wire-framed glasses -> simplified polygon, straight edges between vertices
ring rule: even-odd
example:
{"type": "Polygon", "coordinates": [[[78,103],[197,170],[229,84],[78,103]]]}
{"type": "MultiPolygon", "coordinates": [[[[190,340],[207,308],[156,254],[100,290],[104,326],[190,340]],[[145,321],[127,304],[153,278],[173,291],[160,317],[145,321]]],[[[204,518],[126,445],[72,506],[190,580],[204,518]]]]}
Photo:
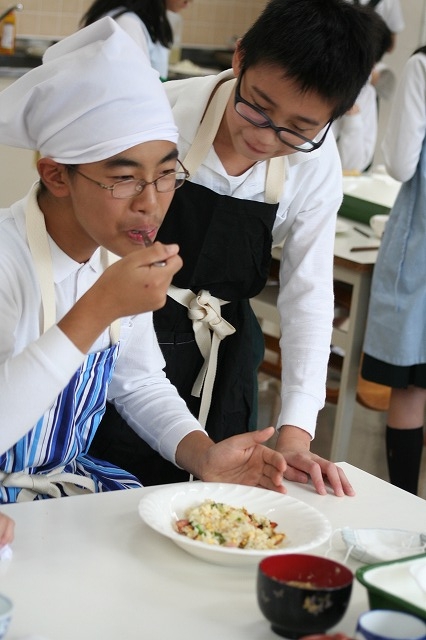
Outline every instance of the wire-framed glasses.
{"type": "Polygon", "coordinates": [[[333,121],[329,121],[323,134],[320,140],[316,141],[308,138],[285,127],[277,127],[267,115],[263,111],[244,99],[240,93],[240,87],[243,74],[241,74],[236,85],[234,107],[238,114],[253,125],[260,128],[269,128],[273,129],[280,141],[291,148],[295,150],[307,153],[319,148],[323,143],[333,121]]]}
{"type": "Polygon", "coordinates": [[[110,191],[112,196],[117,199],[128,199],[140,195],[147,185],[154,185],[158,193],[164,193],[174,191],[183,185],[190,175],[181,162],[177,160],[178,166],[177,170],[169,172],[150,182],[142,180],[130,179],[119,181],[111,185],[106,185],[88,176],[75,168],[75,172],[96,184],[101,188],[110,191]]]}

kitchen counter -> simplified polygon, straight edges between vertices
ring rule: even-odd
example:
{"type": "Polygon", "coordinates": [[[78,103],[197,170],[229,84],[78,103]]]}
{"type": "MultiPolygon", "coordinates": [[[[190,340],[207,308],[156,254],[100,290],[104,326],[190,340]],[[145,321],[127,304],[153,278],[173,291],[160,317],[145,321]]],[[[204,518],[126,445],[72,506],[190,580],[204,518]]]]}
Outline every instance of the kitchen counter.
{"type": "Polygon", "coordinates": [[[19,68],[28,70],[34,68],[38,66],[42,63],[42,57],[30,55],[24,52],[16,52],[15,54],[11,55],[0,54],[0,74],[4,68],[9,69],[14,69],[19,68]]]}
{"type": "Polygon", "coordinates": [[[14,53],[10,55],[4,54],[0,54],[0,77],[10,77],[14,78],[19,77],[28,71],[42,64],[42,57],[46,49],[57,41],[49,36],[18,36],[16,39],[16,48],[14,53]]]}

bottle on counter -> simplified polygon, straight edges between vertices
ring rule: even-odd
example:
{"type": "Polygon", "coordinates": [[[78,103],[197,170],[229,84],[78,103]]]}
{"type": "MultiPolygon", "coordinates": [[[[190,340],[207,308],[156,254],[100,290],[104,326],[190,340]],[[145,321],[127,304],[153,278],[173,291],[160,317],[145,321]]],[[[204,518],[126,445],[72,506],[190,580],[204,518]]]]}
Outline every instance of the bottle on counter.
{"type": "Polygon", "coordinates": [[[172,30],[173,38],[173,42],[172,47],[170,51],[169,58],[169,64],[172,65],[177,64],[181,59],[181,45],[183,24],[182,17],[178,12],[167,11],[167,16],[171,26],[172,30]]]}
{"type": "Polygon", "coordinates": [[[15,12],[13,9],[2,21],[0,25],[1,29],[0,44],[0,54],[13,55],[15,51],[16,23],[16,17],[15,12]]]}

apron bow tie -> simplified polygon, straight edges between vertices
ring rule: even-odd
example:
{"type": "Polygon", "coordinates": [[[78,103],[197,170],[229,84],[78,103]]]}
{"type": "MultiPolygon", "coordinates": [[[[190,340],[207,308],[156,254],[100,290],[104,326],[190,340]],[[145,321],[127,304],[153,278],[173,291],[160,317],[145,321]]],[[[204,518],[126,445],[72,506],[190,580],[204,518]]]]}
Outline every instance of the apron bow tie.
{"type": "Polygon", "coordinates": [[[168,295],[188,308],[188,317],[192,320],[196,343],[204,360],[202,367],[193,386],[192,393],[195,397],[200,397],[204,386],[198,420],[205,427],[210,406],[214,382],[216,374],[218,353],[220,342],[226,337],[235,333],[236,329],[221,316],[221,306],[228,302],[212,296],[207,290],[202,290],[196,295],[190,290],[180,289],[172,285],[169,289],[168,295]]]}
{"type": "Polygon", "coordinates": [[[35,499],[38,494],[44,494],[54,498],[61,497],[61,491],[58,485],[62,486],[63,490],[66,495],[77,495],[95,492],[95,482],[90,478],[76,474],[63,472],[64,466],[53,470],[45,474],[30,474],[24,471],[11,473],[0,472],[0,483],[6,487],[22,488],[18,495],[17,502],[21,502],[35,499]]]}

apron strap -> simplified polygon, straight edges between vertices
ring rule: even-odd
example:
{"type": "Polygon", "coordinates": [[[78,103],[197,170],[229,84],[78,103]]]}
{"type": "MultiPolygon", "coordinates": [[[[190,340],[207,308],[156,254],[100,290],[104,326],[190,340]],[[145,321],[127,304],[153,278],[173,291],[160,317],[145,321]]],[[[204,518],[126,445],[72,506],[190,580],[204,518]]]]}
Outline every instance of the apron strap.
{"type": "MultiPolygon", "coordinates": [[[[101,262],[105,269],[121,259],[120,257],[108,251],[103,247],[101,247],[101,262]]],[[[109,328],[111,345],[118,343],[120,336],[121,320],[122,319],[118,318],[112,322],[109,328]]]]}
{"type": "Polygon", "coordinates": [[[265,189],[265,202],[271,204],[275,204],[279,202],[282,197],[287,179],[289,167],[288,158],[287,156],[282,156],[269,159],[267,163],[265,189]]]}
{"type": "Polygon", "coordinates": [[[95,493],[96,489],[95,482],[90,478],[76,474],[63,472],[64,466],[51,471],[46,474],[30,474],[24,471],[11,473],[0,472],[0,482],[5,487],[22,488],[18,495],[17,502],[31,501],[35,500],[38,495],[43,494],[54,498],[61,497],[61,492],[58,485],[62,486],[64,493],[68,496],[95,493]]]}
{"type": "MultiPolygon", "coordinates": [[[[228,102],[236,83],[236,79],[234,78],[223,83],[218,87],[206,109],[205,113],[192,144],[183,162],[190,174],[194,175],[206,156],[209,150],[212,146],[225,111],[228,102]]],[[[265,186],[265,202],[274,204],[278,202],[282,196],[284,186],[288,173],[288,159],[286,155],[280,157],[272,158],[267,162],[265,186]]]]}
{"type": "MultiPolygon", "coordinates": [[[[47,231],[43,214],[37,204],[37,200],[34,193],[34,197],[29,197],[26,206],[26,226],[28,243],[33,259],[40,286],[43,314],[43,326],[40,333],[45,333],[48,329],[56,323],[56,301],[53,266],[47,231]]],[[[105,249],[101,247],[101,262],[105,268],[120,258],[105,249]]],[[[110,335],[111,343],[115,344],[119,339],[121,319],[117,319],[110,325],[110,335]]]]}
{"type": "Polygon", "coordinates": [[[220,84],[207,107],[192,144],[183,162],[191,175],[194,175],[197,170],[202,163],[213,144],[219,127],[225,112],[226,106],[236,83],[235,78],[220,84]]]}
{"type": "Polygon", "coordinates": [[[213,387],[216,375],[218,353],[220,342],[229,335],[235,334],[235,328],[222,317],[220,307],[228,302],[210,295],[209,291],[201,290],[197,295],[187,289],[180,289],[171,284],[167,294],[177,302],[188,308],[188,317],[192,320],[196,343],[204,359],[204,363],[193,386],[192,395],[199,398],[203,390],[198,420],[205,428],[211,403],[213,387]]]}
{"type": "Polygon", "coordinates": [[[56,323],[56,302],[53,267],[44,216],[37,204],[37,200],[34,193],[34,197],[30,197],[27,202],[26,213],[26,226],[28,242],[33,259],[40,286],[43,312],[43,326],[42,333],[44,333],[52,326],[56,323]]]}

